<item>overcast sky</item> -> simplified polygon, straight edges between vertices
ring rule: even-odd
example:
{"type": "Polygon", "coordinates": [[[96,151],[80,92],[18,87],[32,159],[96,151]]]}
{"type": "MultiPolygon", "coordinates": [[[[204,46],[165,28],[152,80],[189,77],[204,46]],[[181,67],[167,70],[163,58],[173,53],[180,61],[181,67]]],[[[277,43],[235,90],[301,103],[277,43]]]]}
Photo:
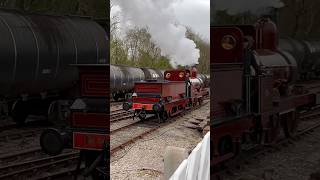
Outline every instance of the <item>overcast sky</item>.
{"type": "MultiPolygon", "coordinates": [[[[210,25],[210,0],[177,0],[174,4],[174,8],[175,14],[177,21],[184,25],[191,27],[195,32],[199,34],[204,38],[209,41],[210,35],[209,27],[210,25]]],[[[118,12],[119,8],[114,6],[111,12],[111,17],[114,13],[116,9],[118,12]]],[[[115,1],[117,0],[112,0],[115,1]]]]}
{"type": "Polygon", "coordinates": [[[192,29],[198,33],[208,40],[210,36],[209,28],[210,26],[210,0],[182,0],[182,1],[176,4],[175,8],[176,16],[179,22],[188,26],[192,27],[192,29]]]}

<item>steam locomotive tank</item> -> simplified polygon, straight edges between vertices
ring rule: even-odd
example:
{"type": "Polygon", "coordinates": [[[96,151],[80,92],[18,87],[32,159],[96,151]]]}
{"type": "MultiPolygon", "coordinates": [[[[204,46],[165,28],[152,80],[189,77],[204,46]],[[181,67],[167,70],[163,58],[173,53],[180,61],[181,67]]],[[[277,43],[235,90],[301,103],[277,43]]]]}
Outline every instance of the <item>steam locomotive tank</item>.
{"type": "Polygon", "coordinates": [[[113,98],[117,100],[124,97],[126,93],[131,91],[132,90],[134,86],[134,82],[141,81],[145,80],[145,75],[143,71],[139,68],[130,67],[124,66],[118,66],[110,65],[110,86],[113,98]]]}
{"type": "Polygon", "coordinates": [[[308,51],[307,45],[301,41],[296,40],[288,38],[283,38],[279,40],[279,48],[280,50],[289,52],[297,61],[300,67],[301,63],[307,59],[309,53],[307,53],[308,51]]]}
{"type": "Polygon", "coordinates": [[[0,71],[0,95],[9,98],[13,98],[23,94],[40,94],[40,92],[60,91],[72,86],[73,82],[78,79],[76,70],[69,64],[88,64],[107,63],[108,55],[108,40],[106,32],[101,26],[87,18],[50,16],[45,15],[25,14],[10,10],[0,10],[0,31],[1,37],[0,46],[1,50],[0,55],[1,62],[0,71]]]}
{"type": "Polygon", "coordinates": [[[159,79],[164,79],[164,71],[163,70],[155,69],[154,69],[159,76],[158,80],[159,79]]]}
{"type": "Polygon", "coordinates": [[[280,39],[279,49],[283,51],[286,51],[291,54],[296,59],[297,63],[299,76],[298,79],[303,80],[313,78],[319,78],[320,73],[319,75],[318,69],[320,64],[319,54],[320,56],[320,43],[316,41],[311,42],[309,41],[301,41],[295,40],[288,38],[284,39],[280,39]]]}
{"type": "Polygon", "coordinates": [[[205,87],[210,87],[210,75],[205,75],[206,77],[205,87]]]}
{"type": "Polygon", "coordinates": [[[163,74],[161,74],[161,71],[149,68],[141,68],[143,71],[145,75],[145,80],[157,80],[161,78],[162,77],[163,79],[163,74]]]}
{"type": "Polygon", "coordinates": [[[284,51],[280,52],[262,51],[256,51],[258,52],[254,55],[255,59],[255,63],[259,66],[259,72],[267,74],[272,73],[274,81],[275,80],[280,80],[284,81],[289,84],[296,81],[297,71],[297,65],[295,60],[293,56],[292,56],[288,53],[284,51]]]}
{"type": "MultiPolygon", "coordinates": [[[[255,46],[256,50],[252,53],[255,60],[253,66],[255,66],[258,73],[261,74],[268,74],[272,75],[274,80],[274,84],[289,84],[296,81],[297,73],[297,62],[296,57],[292,56],[288,50],[293,47],[291,43],[285,41],[283,47],[287,47],[280,50],[278,50],[278,30],[276,25],[268,18],[261,18],[256,24],[257,41],[255,46]]],[[[297,51],[295,56],[301,56],[302,59],[305,55],[300,53],[297,51]]],[[[296,47],[302,49],[304,48],[296,47]]]]}
{"type": "Polygon", "coordinates": [[[317,78],[317,80],[320,76],[320,42],[318,41],[313,41],[309,42],[309,43],[311,47],[312,47],[311,52],[310,58],[312,62],[308,65],[310,65],[309,72],[311,69],[312,74],[310,75],[314,77],[312,78],[317,78]]]}
{"type": "Polygon", "coordinates": [[[203,74],[197,74],[197,78],[201,80],[203,85],[203,87],[209,87],[208,81],[210,80],[208,79],[207,75],[203,74]]]}
{"type": "Polygon", "coordinates": [[[204,83],[203,85],[203,80],[200,78],[191,78],[190,81],[192,85],[193,86],[197,88],[203,87],[204,83]]]}

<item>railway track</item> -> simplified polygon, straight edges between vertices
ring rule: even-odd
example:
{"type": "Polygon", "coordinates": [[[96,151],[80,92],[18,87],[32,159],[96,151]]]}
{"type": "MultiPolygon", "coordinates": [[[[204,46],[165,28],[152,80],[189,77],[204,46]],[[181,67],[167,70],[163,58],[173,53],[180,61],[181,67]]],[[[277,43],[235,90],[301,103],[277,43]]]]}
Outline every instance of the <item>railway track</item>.
{"type": "Polygon", "coordinates": [[[132,125],[138,121],[132,121],[133,116],[133,112],[129,112],[122,109],[116,109],[118,110],[111,111],[110,118],[111,127],[110,128],[111,134],[121,130],[132,125]]]}
{"type": "Polygon", "coordinates": [[[111,101],[110,104],[112,106],[118,106],[123,104],[123,101],[111,101]]]}
{"type": "MultiPolygon", "coordinates": [[[[33,173],[38,172],[44,172],[49,169],[53,167],[62,166],[66,166],[76,164],[77,161],[79,157],[79,153],[74,151],[66,153],[56,156],[51,156],[40,158],[14,163],[10,163],[7,165],[1,165],[0,168],[0,179],[13,179],[16,177],[26,177],[27,179],[33,176],[34,177],[33,173]]],[[[47,176],[49,177],[49,173],[47,176]]]]}
{"type": "MultiPolygon", "coordinates": [[[[56,156],[49,156],[42,152],[38,140],[42,130],[48,127],[46,123],[36,122],[28,122],[25,127],[20,127],[15,124],[2,126],[3,130],[0,134],[0,142],[3,147],[10,147],[10,149],[5,152],[3,150],[0,154],[0,179],[20,179],[61,179],[72,179],[76,170],[76,166],[79,156],[79,151],[68,151],[56,156]],[[26,147],[22,148],[18,146],[21,142],[25,142],[26,147]]],[[[122,110],[117,110],[112,112],[115,119],[124,114],[122,110]]]]}
{"type": "Polygon", "coordinates": [[[128,128],[135,125],[135,124],[140,123],[140,121],[137,117],[135,120],[131,119],[132,117],[131,115],[130,120],[128,117],[127,120],[124,120],[118,124],[114,123],[110,125],[112,125],[110,129],[110,134],[113,134],[117,132],[126,129],[124,128],[128,128]]]}
{"type": "Polygon", "coordinates": [[[137,121],[122,127],[118,129],[111,130],[111,135],[110,146],[111,144],[110,154],[111,156],[120,150],[133,143],[147,135],[153,132],[162,127],[169,125],[174,121],[183,116],[211,102],[209,100],[205,100],[202,104],[201,106],[198,106],[190,110],[186,111],[181,114],[170,119],[164,123],[159,124],[157,120],[157,119],[141,121],[137,121]]]}
{"type": "MultiPolygon", "coordinates": [[[[27,149],[4,154],[0,154],[0,179],[49,179],[61,177],[72,177],[76,169],[75,165],[79,157],[79,153],[75,151],[66,152],[57,156],[48,156],[44,154],[39,146],[34,146],[27,149]]],[[[127,131],[131,132],[135,130],[136,134],[131,134],[127,140],[122,139],[115,144],[112,145],[111,150],[111,154],[112,154],[150,133],[156,131],[158,128],[166,126],[176,119],[192,111],[190,110],[183,113],[162,124],[158,124],[157,120],[144,122],[139,121],[138,119],[126,125],[111,131],[112,135],[117,133],[122,134],[127,131]]],[[[44,127],[19,129],[14,131],[6,132],[2,132],[0,135],[0,139],[3,142],[7,142],[16,139],[33,138],[40,134],[43,128],[44,127]]],[[[112,111],[110,121],[113,123],[132,118],[132,113],[117,109],[119,110],[112,111]]],[[[5,128],[7,130],[16,128],[15,124],[14,126],[5,128]]],[[[200,108],[201,106],[196,107],[198,108],[191,109],[194,110],[200,108]]],[[[203,103],[203,105],[208,103],[210,101],[203,103]]],[[[127,121],[132,121],[131,119],[127,121]]]]}
{"type": "Polygon", "coordinates": [[[49,156],[43,153],[41,149],[38,145],[36,146],[30,147],[26,149],[18,151],[11,152],[0,155],[0,179],[45,179],[50,178],[64,174],[69,174],[76,170],[75,166],[79,157],[79,151],[67,151],[57,156],[49,156]],[[51,171],[54,167],[55,171],[51,171]]]}
{"type": "Polygon", "coordinates": [[[114,122],[124,120],[130,118],[134,117],[133,116],[133,113],[131,112],[125,111],[121,109],[117,109],[119,110],[112,111],[110,115],[110,122],[114,122]]]}
{"type": "Polygon", "coordinates": [[[306,135],[311,134],[315,131],[315,130],[320,128],[320,109],[316,108],[308,113],[303,113],[299,120],[302,121],[312,120],[316,121],[309,124],[312,124],[307,126],[302,129],[298,130],[296,134],[293,137],[289,138],[284,138],[280,139],[277,143],[270,145],[265,146],[263,145],[256,145],[246,150],[239,155],[234,159],[226,163],[223,167],[212,174],[211,173],[211,177],[215,180],[223,180],[225,176],[226,177],[230,177],[234,174],[233,172],[239,170],[237,169],[241,169],[242,165],[246,164],[255,163],[249,161],[254,161],[260,157],[266,155],[266,154],[281,150],[282,147],[287,147],[288,145],[298,143],[298,141],[306,135]]]}
{"type": "Polygon", "coordinates": [[[75,166],[79,155],[77,151],[66,152],[57,156],[49,156],[42,152],[38,140],[43,129],[44,129],[50,126],[44,120],[30,119],[34,121],[26,122],[25,126],[20,126],[14,123],[3,123],[0,129],[0,146],[4,147],[0,153],[0,179],[6,179],[10,180],[21,179],[50,179],[61,176],[64,177],[70,175],[76,170],[75,166]]]}

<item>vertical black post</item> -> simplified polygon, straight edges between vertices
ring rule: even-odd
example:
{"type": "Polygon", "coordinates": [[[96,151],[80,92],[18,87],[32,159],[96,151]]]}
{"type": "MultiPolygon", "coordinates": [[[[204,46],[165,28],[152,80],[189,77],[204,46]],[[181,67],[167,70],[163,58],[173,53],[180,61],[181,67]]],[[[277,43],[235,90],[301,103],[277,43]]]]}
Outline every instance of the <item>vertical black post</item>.
{"type": "Polygon", "coordinates": [[[244,89],[245,103],[246,113],[250,113],[251,111],[251,101],[250,97],[251,91],[251,71],[250,69],[252,57],[252,53],[250,49],[248,48],[249,49],[245,49],[244,58],[244,84],[245,82],[244,89]]]}

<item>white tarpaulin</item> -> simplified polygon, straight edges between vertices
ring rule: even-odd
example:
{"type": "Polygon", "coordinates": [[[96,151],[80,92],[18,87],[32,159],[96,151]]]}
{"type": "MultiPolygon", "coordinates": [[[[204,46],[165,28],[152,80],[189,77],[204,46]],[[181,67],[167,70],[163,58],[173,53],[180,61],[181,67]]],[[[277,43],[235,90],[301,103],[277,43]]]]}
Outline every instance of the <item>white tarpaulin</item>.
{"type": "Polygon", "coordinates": [[[179,166],[172,176],[171,176],[170,180],[209,180],[210,178],[210,132],[208,132],[203,139],[196,147],[189,156],[188,159],[184,160],[179,166]]]}

